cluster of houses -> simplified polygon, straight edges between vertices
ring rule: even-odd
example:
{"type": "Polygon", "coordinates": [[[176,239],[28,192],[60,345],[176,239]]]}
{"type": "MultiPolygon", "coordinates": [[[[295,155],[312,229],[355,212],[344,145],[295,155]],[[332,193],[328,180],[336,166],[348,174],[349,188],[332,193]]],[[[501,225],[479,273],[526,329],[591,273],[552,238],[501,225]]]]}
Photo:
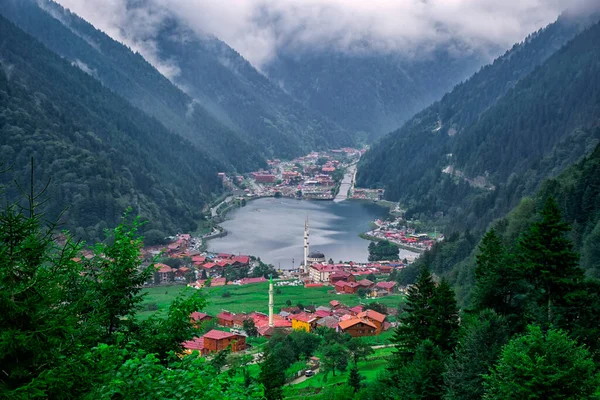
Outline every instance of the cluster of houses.
{"type": "Polygon", "coordinates": [[[402,245],[419,250],[429,250],[435,242],[443,240],[445,238],[442,234],[431,236],[425,233],[417,233],[412,229],[404,226],[400,226],[402,222],[402,218],[398,218],[393,221],[376,220],[372,222],[378,227],[366,233],[367,237],[368,236],[380,239],[384,239],[397,244],[402,245]]]}
{"type": "Polygon", "coordinates": [[[320,284],[328,284],[334,287],[338,294],[355,294],[362,290],[368,297],[383,297],[394,293],[397,289],[397,283],[392,281],[388,282],[374,282],[365,278],[365,275],[376,274],[388,274],[396,267],[389,264],[371,264],[367,266],[358,266],[347,264],[311,264],[308,269],[310,281],[320,284]]]}
{"type": "Polygon", "coordinates": [[[301,310],[297,307],[282,308],[279,314],[273,314],[273,325],[269,326],[269,319],[268,315],[258,312],[234,314],[228,311],[223,311],[214,317],[204,313],[196,312],[190,315],[191,321],[198,326],[207,321],[215,319],[217,325],[223,328],[229,328],[230,332],[214,329],[201,336],[182,344],[187,353],[197,350],[203,355],[222,350],[230,346],[233,352],[240,351],[246,349],[246,334],[243,330],[245,321],[252,320],[260,336],[270,338],[278,331],[289,334],[292,330],[303,330],[307,332],[311,332],[320,327],[330,328],[342,333],[346,333],[354,337],[375,336],[386,330],[390,329],[392,325],[386,321],[386,315],[370,309],[365,309],[360,304],[351,308],[334,299],[328,306],[323,306],[301,310]]]}

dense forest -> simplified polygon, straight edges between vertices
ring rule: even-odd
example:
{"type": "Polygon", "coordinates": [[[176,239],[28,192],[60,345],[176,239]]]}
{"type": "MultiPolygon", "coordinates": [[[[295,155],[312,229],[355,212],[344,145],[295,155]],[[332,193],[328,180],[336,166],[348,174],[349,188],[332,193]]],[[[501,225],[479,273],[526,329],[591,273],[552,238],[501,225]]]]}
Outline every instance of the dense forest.
{"type": "Polygon", "coordinates": [[[421,109],[429,105],[458,83],[472,74],[488,60],[474,54],[452,55],[442,50],[416,58],[398,56],[393,54],[379,53],[369,54],[340,52],[334,49],[293,49],[281,51],[276,58],[265,66],[266,72],[271,79],[279,83],[288,91],[307,106],[324,114],[345,128],[363,132],[366,137],[375,139],[395,129],[421,109]]]}
{"type": "Polygon", "coordinates": [[[189,140],[201,151],[230,169],[251,170],[265,165],[260,148],[250,143],[233,130],[220,122],[196,101],[177,87],[158,71],[139,54],[122,45],[77,16],[63,9],[60,5],[48,0],[41,1],[27,0],[20,1],[0,0],[0,13],[55,52],[149,115],[159,120],[164,126],[189,140]]]}
{"type": "Polygon", "coordinates": [[[66,208],[61,218],[64,228],[71,230],[77,237],[92,240],[102,239],[104,228],[115,226],[123,210],[133,206],[133,212],[150,221],[143,228],[150,241],[161,239],[167,234],[193,230],[201,216],[201,209],[206,199],[221,190],[217,175],[220,166],[179,136],[173,134],[157,121],[149,117],[103,86],[98,81],[60,57],[0,16],[0,161],[11,170],[0,176],[0,183],[6,183],[9,197],[14,199],[20,192],[10,183],[14,178],[23,187],[28,187],[32,158],[36,183],[42,186],[51,179],[48,191],[49,202],[44,205],[48,218],[54,219],[66,208]]]}
{"type": "Polygon", "coordinates": [[[598,140],[596,127],[600,116],[597,102],[598,90],[598,33],[600,28],[596,25],[578,36],[561,50],[556,50],[581,30],[589,18],[584,21],[560,18],[557,22],[536,33],[446,95],[443,99],[418,114],[400,129],[384,138],[365,154],[357,172],[358,185],[385,187],[387,199],[401,201],[408,209],[408,216],[425,219],[443,216],[441,222],[460,230],[473,229],[482,232],[493,219],[502,216],[517,204],[522,196],[534,193],[543,178],[555,175],[593,149],[598,140]]]}

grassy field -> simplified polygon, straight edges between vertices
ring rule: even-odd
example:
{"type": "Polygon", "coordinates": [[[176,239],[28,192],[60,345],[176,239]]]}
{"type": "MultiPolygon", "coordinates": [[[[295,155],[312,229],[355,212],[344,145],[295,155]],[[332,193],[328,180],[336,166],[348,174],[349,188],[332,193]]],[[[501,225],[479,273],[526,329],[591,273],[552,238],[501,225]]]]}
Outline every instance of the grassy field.
{"type": "MultiPolygon", "coordinates": [[[[268,283],[263,283],[240,286],[232,285],[202,289],[208,301],[208,306],[202,311],[215,316],[224,309],[235,313],[256,311],[268,313],[268,283]],[[230,293],[231,297],[223,297],[224,292],[230,293]]],[[[318,306],[327,304],[334,299],[349,306],[378,302],[385,304],[389,307],[397,307],[403,301],[404,297],[400,295],[394,295],[372,300],[359,299],[358,295],[338,295],[329,287],[306,288],[302,287],[289,287],[284,286],[275,288],[275,313],[282,307],[286,307],[287,299],[294,305],[300,303],[305,306],[312,305],[318,306]]],[[[171,302],[186,287],[181,285],[163,286],[144,289],[145,297],[143,306],[147,309],[139,313],[139,319],[145,319],[154,314],[164,316],[171,302]]]]}
{"type": "MultiPolygon", "coordinates": [[[[284,387],[284,397],[287,399],[299,399],[312,396],[317,394],[324,388],[328,386],[335,385],[347,382],[349,369],[343,373],[337,372],[334,378],[330,373],[325,380],[325,374],[318,374],[313,377],[308,379],[301,383],[284,387]]],[[[359,361],[358,365],[359,373],[365,378],[365,382],[369,382],[375,380],[378,373],[386,367],[387,363],[387,357],[390,357],[395,348],[388,348],[376,349],[374,354],[370,356],[364,361],[359,361]]]]}

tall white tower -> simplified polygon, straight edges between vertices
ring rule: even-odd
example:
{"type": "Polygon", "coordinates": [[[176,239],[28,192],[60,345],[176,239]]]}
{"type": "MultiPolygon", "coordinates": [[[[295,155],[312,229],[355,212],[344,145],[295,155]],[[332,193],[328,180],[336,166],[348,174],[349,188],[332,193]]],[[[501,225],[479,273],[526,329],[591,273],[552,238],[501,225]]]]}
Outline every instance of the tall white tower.
{"type": "Polygon", "coordinates": [[[304,270],[304,273],[308,273],[308,261],[307,261],[309,253],[309,232],[308,217],[307,217],[305,222],[304,241],[304,262],[303,266],[304,270]]]}
{"type": "Polygon", "coordinates": [[[269,327],[274,327],[273,314],[274,300],[274,296],[273,285],[272,276],[270,276],[269,295],[269,327]]]}

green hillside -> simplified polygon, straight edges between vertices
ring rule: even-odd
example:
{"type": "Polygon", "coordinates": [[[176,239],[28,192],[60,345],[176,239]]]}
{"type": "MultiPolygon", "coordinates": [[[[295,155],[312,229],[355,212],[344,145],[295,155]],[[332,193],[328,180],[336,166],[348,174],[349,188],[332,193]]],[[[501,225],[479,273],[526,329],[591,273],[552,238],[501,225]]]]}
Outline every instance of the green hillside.
{"type": "Polygon", "coordinates": [[[170,130],[186,138],[198,148],[230,169],[235,168],[244,171],[251,170],[265,165],[260,149],[220,122],[196,101],[172,83],[141,56],[97,29],[82,19],[49,0],[38,1],[26,0],[20,1],[0,0],[0,13],[55,52],[149,115],[154,117],[170,130]]]}
{"type": "Polygon", "coordinates": [[[598,80],[598,24],[580,35],[561,50],[556,50],[582,28],[583,22],[562,19],[535,34],[455,89],[438,102],[421,112],[399,130],[387,136],[366,153],[359,167],[357,179],[359,186],[382,187],[386,189],[386,197],[391,200],[398,200],[407,207],[409,216],[425,219],[443,215],[440,225],[446,224],[457,230],[472,229],[481,232],[494,219],[502,216],[518,203],[523,196],[534,192],[544,178],[555,175],[593,149],[598,140],[594,128],[600,120],[597,98],[600,87],[598,80]]]}
{"type": "Polygon", "coordinates": [[[20,195],[11,181],[16,178],[24,187],[28,185],[30,158],[35,162],[36,183],[41,187],[50,179],[46,217],[54,220],[66,206],[66,211],[62,216],[63,227],[86,239],[97,240],[102,238],[104,228],[116,225],[119,217],[128,206],[133,207],[133,213],[151,221],[144,228],[151,240],[170,234],[194,229],[204,202],[211,194],[221,191],[217,175],[220,166],[185,141],[105,87],[98,81],[49,50],[1,16],[0,19],[0,129],[1,163],[13,167],[0,178],[7,187],[9,198],[20,195]]]}

